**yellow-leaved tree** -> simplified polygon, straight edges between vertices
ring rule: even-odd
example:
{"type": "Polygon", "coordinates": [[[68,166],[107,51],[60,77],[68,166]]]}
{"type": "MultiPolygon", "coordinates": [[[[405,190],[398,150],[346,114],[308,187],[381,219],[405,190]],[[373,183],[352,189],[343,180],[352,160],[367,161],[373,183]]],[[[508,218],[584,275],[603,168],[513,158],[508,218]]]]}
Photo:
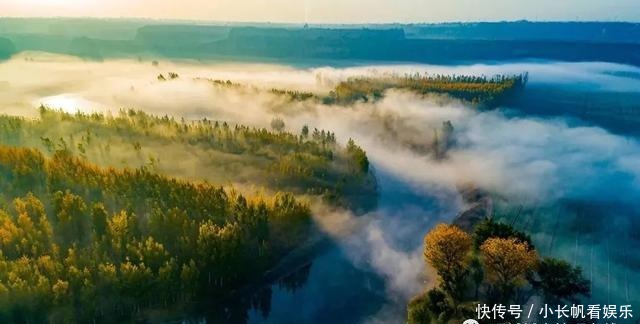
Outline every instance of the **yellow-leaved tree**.
{"type": "Polygon", "coordinates": [[[464,278],[468,272],[468,268],[469,260],[468,256],[472,246],[472,240],[471,236],[456,226],[445,224],[439,224],[434,228],[425,236],[424,241],[425,245],[424,256],[426,260],[437,272],[440,277],[442,289],[447,292],[456,299],[460,296],[463,287],[460,286],[464,283],[464,278]]]}
{"type": "Polygon", "coordinates": [[[517,238],[489,238],[484,242],[480,248],[482,259],[487,276],[487,280],[495,286],[501,300],[507,300],[516,288],[526,284],[526,274],[531,271],[536,267],[538,260],[538,256],[535,250],[530,249],[527,243],[519,241],[517,238]]]}

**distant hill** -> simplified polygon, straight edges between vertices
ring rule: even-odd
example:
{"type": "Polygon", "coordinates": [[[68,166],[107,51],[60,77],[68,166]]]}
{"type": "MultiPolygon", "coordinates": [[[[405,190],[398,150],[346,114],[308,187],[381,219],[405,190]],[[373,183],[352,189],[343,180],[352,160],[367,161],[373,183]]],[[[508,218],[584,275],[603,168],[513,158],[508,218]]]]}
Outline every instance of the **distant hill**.
{"type": "Polygon", "coordinates": [[[75,55],[90,59],[105,59],[113,57],[154,57],[199,59],[268,60],[291,62],[313,62],[318,60],[404,62],[441,64],[532,59],[542,59],[568,61],[604,61],[640,65],[640,24],[629,23],[571,22],[528,22],[464,23],[402,25],[382,25],[306,26],[258,24],[249,25],[227,24],[204,24],[149,21],[70,19],[4,19],[0,20],[0,36],[12,40],[17,51],[36,50],[75,55]]]}
{"type": "Polygon", "coordinates": [[[231,30],[228,38],[207,45],[205,52],[229,56],[241,56],[264,57],[279,59],[321,59],[326,60],[339,59],[373,61],[398,61],[443,64],[453,64],[463,62],[538,59],[573,61],[606,61],[640,65],[640,43],[595,42],[560,40],[528,40],[524,39],[508,40],[457,38],[446,39],[434,38],[408,38],[405,29],[314,29],[248,28],[238,27],[231,30]]]}
{"type": "Polygon", "coordinates": [[[519,21],[515,22],[492,22],[470,23],[454,23],[410,25],[404,27],[408,38],[437,39],[499,40],[510,40],[563,41],[603,43],[640,43],[640,23],[612,22],[540,22],[519,21]]]}
{"type": "Polygon", "coordinates": [[[0,59],[5,59],[11,57],[16,51],[15,45],[9,39],[0,37],[0,59]]]}

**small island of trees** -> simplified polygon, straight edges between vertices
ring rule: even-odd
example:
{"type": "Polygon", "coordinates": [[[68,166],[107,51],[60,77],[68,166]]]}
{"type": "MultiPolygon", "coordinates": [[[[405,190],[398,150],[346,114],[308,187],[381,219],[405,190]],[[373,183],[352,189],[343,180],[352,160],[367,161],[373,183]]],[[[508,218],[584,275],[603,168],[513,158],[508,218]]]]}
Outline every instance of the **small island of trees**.
{"type": "Polygon", "coordinates": [[[426,291],[413,299],[408,306],[408,323],[415,324],[442,323],[459,323],[469,318],[476,318],[476,308],[478,303],[512,305],[524,305],[532,295],[542,296],[546,302],[553,303],[576,301],[579,296],[590,296],[590,283],[583,275],[581,269],[561,260],[539,256],[529,236],[506,224],[487,219],[476,225],[473,233],[467,233],[455,225],[439,224],[424,237],[424,259],[436,271],[439,280],[437,286],[426,291]]]}
{"type": "MultiPolygon", "coordinates": [[[[477,107],[491,109],[507,102],[517,93],[523,89],[528,81],[528,73],[516,75],[497,75],[489,78],[485,76],[447,75],[433,75],[416,73],[409,75],[398,75],[392,74],[368,77],[353,77],[339,83],[327,94],[319,94],[314,92],[273,88],[267,92],[285,98],[290,101],[302,101],[311,100],[329,105],[334,104],[346,105],[361,102],[377,101],[384,98],[386,92],[393,89],[407,91],[421,95],[435,94],[444,95],[467,102],[477,107]]],[[[215,86],[229,88],[251,88],[256,91],[261,90],[256,87],[250,87],[227,80],[197,79],[207,81],[215,86]]]]}
{"type": "Polygon", "coordinates": [[[529,75],[525,74],[509,76],[505,75],[499,75],[489,78],[483,76],[431,75],[424,75],[418,74],[401,76],[395,75],[380,77],[358,77],[349,79],[338,84],[325,101],[329,102],[346,103],[375,100],[382,98],[387,90],[392,89],[405,90],[422,95],[431,94],[444,94],[454,98],[485,107],[492,108],[502,103],[526,85],[529,75]]]}

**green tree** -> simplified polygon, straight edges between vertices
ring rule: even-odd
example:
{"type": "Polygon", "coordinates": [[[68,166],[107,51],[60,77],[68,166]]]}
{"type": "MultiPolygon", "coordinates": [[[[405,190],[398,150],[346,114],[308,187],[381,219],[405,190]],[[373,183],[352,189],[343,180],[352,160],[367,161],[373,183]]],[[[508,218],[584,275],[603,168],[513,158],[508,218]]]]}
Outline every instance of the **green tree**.
{"type": "Polygon", "coordinates": [[[477,224],[474,230],[474,245],[477,250],[488,238],[514,238],[523,243],[526,243],[529,248],[533,250],[535,248],[529,235],[523,232],[519,231],[507,224],[497,222],[492,219],[488,219],[477,224]]]}
{"type": "Polygon", "coordinates": [[[369,161],[365,151],[354,143],[353,139],[349,139],[347,146],[347,153],[351,158],[358,172],[366,174],[369,169],[369,161]]]}
{"type": "Polygon", "coordinates": [[[282,132],[284,130],[285,126],[285,125],[284,121],[280,118],[273,118],[271,122],[271,128],[276,131],[278,132],[282,132]]]}
{"type": "Polygon", "coordinates": [[[579,296],[591,297],[590,284],[588,279],[584,278],[581,268],[573,266],[566,261],[552,258],[544,258],[539,264],[537,272],[540,279],[533,282],[534,287],[541,290],[546,299],[552,302],[564,302],[568,301],[576,303],[579,296]]]}
{"type": "Polygon", "coordinates": [[[89,218],[86,212],[86,205],[83,198],[68,191],[65,192],[57,191],[54,195],[53,201],[54,211],[58,225],[60,234],[64,244],[69,245],[75,242],[84,244],[88,238],[87,234],[89,227],[89,218]]]}

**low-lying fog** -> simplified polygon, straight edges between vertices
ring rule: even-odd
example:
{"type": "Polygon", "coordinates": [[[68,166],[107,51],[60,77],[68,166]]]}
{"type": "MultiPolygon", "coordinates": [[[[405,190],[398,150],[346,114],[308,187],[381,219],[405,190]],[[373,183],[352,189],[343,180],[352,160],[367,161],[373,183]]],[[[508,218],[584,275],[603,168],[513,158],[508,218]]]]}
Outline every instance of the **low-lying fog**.
{"type": "MultiPolygon", "coordinates": [[[[207,118],[267,127],[274,116],[282,118],[291,132],[298,132],[303,125],[335,131],[339,142],[354,138],[367,152],[377,172],[410,189],[412,193],[392,198],[394,209],[380,209],[356,234],[338,240],[354,265],[377,273],[385,282],[386,293],[399,304],[422,289],[425,272],[421,255],[421,236],[429,230],[428,225],[439,219],[450,220],[463,206],[456,194],[456,187],[469,184],[489,190],[518,205],[548,207],[562,201],[582,201],[634,208],[640,199],[640,145],[636,139],[612,134],[601,128],[584,126],[562,118],[545,118],[526,116],[506,107],[488,112],[479,112],[460,102],[440,97],[423,98],[409,93],[391,91],[380,102],[355,104],[351,106],[328,106],[312,102],[289,102],[266,91],[274,87],[327,93],[338,81],[354,76],[393,73],[467,74],[482,75],[529,73],[530,84],[586,89],[595,93],[601,91],[640,92],[640,68],[606,63],[563,63],[545,62],[445,67],[420,65],[368,66],[341,69],[325,67],[302,69],[276,65],[179,63],[124,60],[98,63],[40,53],[24,53],[0,65],[0,112],[35,117],[40,103],[69,111],[100,111],[130,108],[188,118],[207,118]],[[452,121],[455,144],[445,159],[435,160],[412,144],[431,143],[444,121],[452,121]],[[441,201],[432,209],[416,209],[411,199],[427,195],[441,201]],[[220,87],[196,78],[228,80],[256,87],[220,87]],[[157,75],[175,71],[181,78],[158,82],[157,75]]],[[[539,213],[536,226],[530,227],[539,246],[551,246],[541,252],[563,256],[583,266],[594,285],[594,300],[615,303],[637,301],[640,296],[640,256],[638,252],[640,223],[633,212],[602,208],[590,217],[564,215],[539,213]],[[607,224],[587,233],[576,230],[576,222],[603,222],[607,224]]],[[[392,195],[394,190],[382,188],[382,193],[392,195]]]]}

